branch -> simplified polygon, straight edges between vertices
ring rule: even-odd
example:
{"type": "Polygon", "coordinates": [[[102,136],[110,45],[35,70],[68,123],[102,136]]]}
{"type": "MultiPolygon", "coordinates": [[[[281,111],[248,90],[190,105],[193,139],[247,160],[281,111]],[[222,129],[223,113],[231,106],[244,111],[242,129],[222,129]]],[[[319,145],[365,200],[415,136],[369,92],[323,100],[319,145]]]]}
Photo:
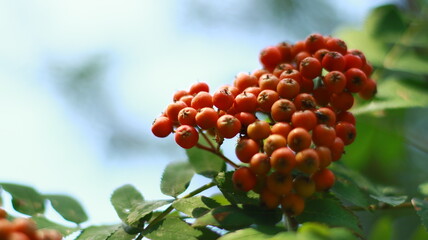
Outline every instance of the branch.
{"type": "Polygon", "coordinates": [[[196,147],[197,147],[204,150],[208,151],[220,157],[227,163],[236,169],[240,167],[235,163],[229,159],[220,152],[215,149],[207,147],[207,146],[202,145],[198,143],[197,143],[196,147]]]}
{"type": "Polygon", "coordinates": [[[367,206],[369,207],[351,206],[347,206],[346,208],[352,211],[364,211],[371,210],[369,211],[384,210],[403,209],[409,209],[414,208],[412,202],[405,202],[403,203],[395,206],[386,204],[384,203],[378,204],[374,204],[367,206]]]}

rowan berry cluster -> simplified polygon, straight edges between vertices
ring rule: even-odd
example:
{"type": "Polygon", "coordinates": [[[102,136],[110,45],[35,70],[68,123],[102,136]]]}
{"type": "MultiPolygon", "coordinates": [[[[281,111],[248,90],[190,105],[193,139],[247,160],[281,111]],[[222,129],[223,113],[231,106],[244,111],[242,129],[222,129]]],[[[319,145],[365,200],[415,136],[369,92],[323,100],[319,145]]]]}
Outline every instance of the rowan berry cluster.
{"type": "Polygon", "coordinates": [[[62,240],[62,235],[55,230],[45,229],[37,229],[35,222],[28,218],[16,218],[11,221],[7,220],[7,212],[3,209],[0,208],[0,239],[5,240],[62,240]]]}
{"type": "Polygon", "coordinates": [[[376,82],[370,77],[373,69],[361,51],[348,49],[345,42],[335,37],[312,34],[305,39],[294,44],[282,43],[264,48],[260,54],[259,61],[263,67],[250,73],[240,73],[236,76],[232,85],[224,85],[210,95],[208,85],[203,82],[196,83],[187,90],[180,90],[174,94],[172,103],[168,105],[162,116],[158,117],[152,126],[152,132],[159,137],[165,137],[174,132],[176,143],[186,149],[194,147],[198,142],[200,132],[213,134],[220,145],[225,138],[232,138],[239,135],[236,147],[236,156],[244,164],[233,173],[233,182],[237,188],[244,191],[252,190],[260,194],[261,203],[269,208],[275,208],[280,205],[291,216],[300,214],[304,208],[304,201],[317,191],[324,191],[332,187],[336,178],[332,171],[327,168],[331,162],[339,160],[344,152],[345,146],[351,144],[356,136],[355,119],[352,113],[348,111],[354,104],[354,94],[358,94],[362,99],[371,99],[376,93],[376,82]]]}

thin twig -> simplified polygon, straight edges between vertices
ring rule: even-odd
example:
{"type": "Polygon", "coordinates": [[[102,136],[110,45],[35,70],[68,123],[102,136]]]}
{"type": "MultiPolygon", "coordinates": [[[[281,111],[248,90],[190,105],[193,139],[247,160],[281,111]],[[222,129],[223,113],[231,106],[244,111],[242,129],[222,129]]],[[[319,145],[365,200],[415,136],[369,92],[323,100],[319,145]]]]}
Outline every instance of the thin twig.
{"type": "Polygon", "coordinates": [[[370,205],[367,207],[354,206],[350,206],[346,207],[348,209],[352,211],[365,211],[369,210],[374,211],[379,210],[383,210],[402,209],[409,209],[414,208],[413,204],[410,202],[405,202],[403,203],[395,206],[386,204],[374,204],[370,205]]]}

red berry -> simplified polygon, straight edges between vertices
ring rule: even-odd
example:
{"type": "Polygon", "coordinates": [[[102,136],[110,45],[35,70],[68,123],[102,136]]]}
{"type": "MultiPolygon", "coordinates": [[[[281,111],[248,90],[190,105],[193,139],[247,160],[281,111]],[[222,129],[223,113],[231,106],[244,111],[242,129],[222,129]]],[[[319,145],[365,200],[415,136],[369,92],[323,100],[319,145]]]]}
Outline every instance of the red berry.
{"type": "Polygon", "coordinates": [[[181,125],[176,129],[175,134],[175,140],[177,144],[183,148],[187,149],[191,148],[196,145],[199,139],[199,135],[197,131],[194,127],[187,125],[181,125]]]}
{"type": "Polygon", "coordinates": [[[152,133],[157,137],[163,138],[168,136],[173,130],[173,125],[172,121],[168,118],[163,116],[161,116],[154,120],[152,127],[151,128],[152,133]]]}

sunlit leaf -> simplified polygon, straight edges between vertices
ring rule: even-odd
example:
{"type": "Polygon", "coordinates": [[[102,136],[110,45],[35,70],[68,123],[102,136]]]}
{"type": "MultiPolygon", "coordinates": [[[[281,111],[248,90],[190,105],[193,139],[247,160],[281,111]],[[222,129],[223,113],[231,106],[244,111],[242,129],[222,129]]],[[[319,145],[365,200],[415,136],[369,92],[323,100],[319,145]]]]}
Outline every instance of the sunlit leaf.
{"type": "Polygon", "coordinates": [[[88,220],[88,218],[83,208],[79,202],[75,199],[69,196],[63,195],[44,195],[51,203],[52,207],[65,219],[69,221],[74,222],[79,224],[84,222],[88,220]]]}
{"type": "Polygon", "coordinates": [[[76,228],[64,226],[60,224],[53,222],[50,220],[49,220],[43,216],[35,216],[31,218],[37,225],[38,229],[52,229],[56,230],[62,234],[63,236],[67,236],[76,231],[80,230],[79,228],[75,227],[76,228]]]}
{"type": "Polygon", "coordinates": [[[146,201],[133,207],[130,211],[130,212],[127,218],[127,222],[132,226],[137,225],[139,225],[141,219],[145,217],[153,211],[165,205],[170,203],[172,201],[161,200],[157,200],[155,201],[146,201]]]}
{"type": "MultiPolygon", "coordinates": [[[[186,150],[187,155],[190,163],[193,167],[196,173],[202,175],[206,177],[211,178],[215,177],[218,173],[226,169],[226,165],[223,159],[215,154],[199,148],[193,146],[193,148],[186,150]]],[[[199,143],[205,146],[209,146],[207,142],[204,137],[200,136],[199,143]]]]}
{"type": "Polygon", "coordinates": [[[116,211],[116,212],[122,221],[128,224],[129,224],[128,219],[128,217],[132,210],[141,204],[144,204],[144,199],[140,192],[131,185],[124,185],[114,191],[110,199],[111,202],[116,211]]]}
{"type": "Polygon", "coordinates": [[[155,240],[196,240],[202,233],[202,232],[192,227],[178,218],[166,218],[147,230],[144,234],[147,238],[155,240]]]}
{"type": "Polygon", "coordinates": [[[45,209],[44,200],[43,196],[34,189],[30,187],[16,184],[6,183],[0,183],[0,186],[7,192],[11,194],[12,198],[12,204],[15,210],[22,213],[29,215],[35,215],[41,213],[43,213],[45,209]]]}
{"type": "Polygon", "coordinates": [[[176,197],[187,189],[194,174],[194,170],[193,170],[191,165],[187,162],[175,162],[167,165],[163,173],[161,181],[161,190],[164,194],[169,196],[176,197]]]}
{"type": "Polygon", "coordinates": [[[220,206],[221,205],[214,200],[210,198],[203,196],[194,196],[196,197],[187,198],[183,198],[178,200],[173,203],[173,207],[177,210],[189,216],[197,218],[205,214],[212,209],[220,206]]]}
{"type": "Polygon", "coordinates": [[[75,239],[78,240],[105,240],[109,239],[110,236],[114,234],[114,232],[121,228],[121,226],[119,225],[105,225],[101,226],[91,226],[82,230],[81,234],[75,239]]]}

